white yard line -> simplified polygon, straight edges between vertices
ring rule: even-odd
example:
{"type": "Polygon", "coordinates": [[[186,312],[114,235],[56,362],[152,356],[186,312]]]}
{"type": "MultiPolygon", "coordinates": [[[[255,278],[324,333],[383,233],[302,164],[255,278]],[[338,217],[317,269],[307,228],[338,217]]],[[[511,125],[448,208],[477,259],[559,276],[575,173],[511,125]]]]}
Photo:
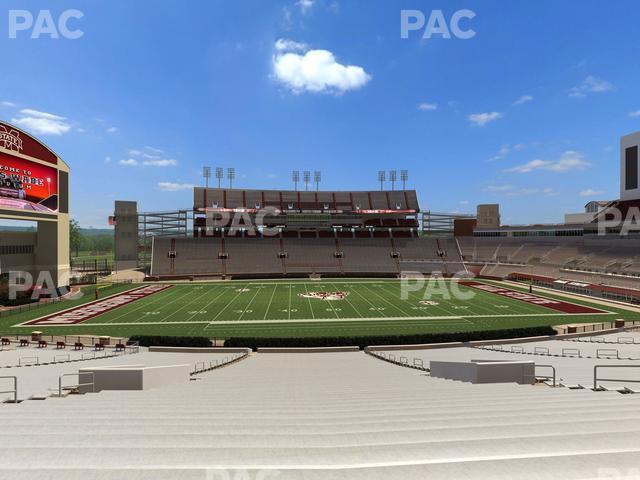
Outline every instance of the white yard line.
{"type": "Polygon", "coordinates": [[[243,310],[238,320],[242,320],[242,319],[244,315],[247,311],[257,296],[260,292],[260,290],[259,288],[255,288],[256,292],[249,302],[243,310]]]}
{"type": "Polygon", "coordinates": [[[275,293],[277,289],[277,285],[273,287],[275,288],[274,289],[270,298],[270,300],[269,302],[263,318],[265,320],[267,319],[268,313],[272,304],[275,293]]]}
{"type": "MultiPolygon", "coordinates": [[[[370,291],[377,297],[395,309],[406,315],[411,316],[411,313],[409,313],[405,311],[401,308],[390,302],[386,299],[380,295],[374,290],[366,286],[365,287],[366,289],[370,291]]],[[[384,290],[384,287],[381,288],[384,290]]]]}

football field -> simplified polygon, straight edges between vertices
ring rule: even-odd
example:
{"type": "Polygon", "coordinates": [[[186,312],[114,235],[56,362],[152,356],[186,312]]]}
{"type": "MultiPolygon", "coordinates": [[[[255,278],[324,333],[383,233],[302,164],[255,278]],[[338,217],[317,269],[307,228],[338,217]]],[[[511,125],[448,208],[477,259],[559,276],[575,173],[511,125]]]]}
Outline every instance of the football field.
{"type": "Polygon", "coordinates": [[[533,295],[529,295],[527,289],[484,282],[459,282],[441,281],[430,289],[412,287],[412,291],[402,287],[400,280],[324,280],[316,281],[278,280],[134,285],[96,301],[87,295],[81,299],[62,303],[56,306],[1,318],[2,332],[19,333],[35,329],[54,334],[81,334],[123,336],[138,334],[161,335],[190,335],[223,338],[243,336],[336,336],[404,334],[497,329],[573,323],[611,321],[616,318],[637,318],[633,313],[608,305],[604,306],[580,299],[569,299],[535,291],[533,295]]]}

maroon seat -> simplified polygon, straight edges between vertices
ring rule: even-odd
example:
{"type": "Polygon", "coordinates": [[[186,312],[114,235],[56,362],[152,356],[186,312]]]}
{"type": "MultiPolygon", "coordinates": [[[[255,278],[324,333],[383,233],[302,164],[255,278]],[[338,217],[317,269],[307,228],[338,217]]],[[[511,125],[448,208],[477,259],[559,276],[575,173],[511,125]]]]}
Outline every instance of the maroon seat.
{"type": "Polygon", "coordinates": [[[47,348],[48,345],[46,341],[42,340],[39,340],[38,343],[38,348],[47,348]]]}
{"type": "Polygon", "coordinates": [[[74,349],[76,350],[80,350],[84,349],[84,344],[80,342],[75,342],[74,345],[74,349]]]}
{"type": "Polygon", "coordinates": [[[56,349],[64,349],[66,348],[66,344],[65,343],[61,341],[57,341],[56,345],[56,349]]]}
{"type": "Polygon", "coordinates": [[[20,347],[29,346],[29,341],[25,339],[21,339],[20,342],[20,347]]]}

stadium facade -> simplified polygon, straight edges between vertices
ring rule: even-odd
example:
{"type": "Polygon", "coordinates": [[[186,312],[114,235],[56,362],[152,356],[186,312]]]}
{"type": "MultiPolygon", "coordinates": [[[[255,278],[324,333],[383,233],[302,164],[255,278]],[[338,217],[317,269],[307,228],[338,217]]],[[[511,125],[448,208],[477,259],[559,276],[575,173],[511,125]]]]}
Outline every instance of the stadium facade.
{"type": "Polygon", "coordinates": [[[55,153],[42,142],[15,126],[0,121],[0,219],[16,220],[32,222],[38,226],[36,232],[2,232],[0,236],[0,274],[5,275],[11,271],[25,272],[49,286],[48,278],[52,280],[56,287],[63,287],[69,284],[70,265],[69,238],[69,196],[70,170],[68,165],[55,153]]]}

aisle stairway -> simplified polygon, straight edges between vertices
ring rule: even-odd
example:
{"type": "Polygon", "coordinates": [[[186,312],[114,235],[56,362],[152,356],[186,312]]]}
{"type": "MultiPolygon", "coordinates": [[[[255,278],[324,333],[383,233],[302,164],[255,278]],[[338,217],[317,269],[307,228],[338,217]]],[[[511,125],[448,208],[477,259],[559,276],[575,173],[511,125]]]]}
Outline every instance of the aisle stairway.
{"type": "Polygon", "coordinates": [[[141,392],[108,392],[36,402],[0,406],[3,446],[0,450],[0,478],[27,479],[125,478],[130,479],[208,479],[221,478],[336,479],[569,478],[598,477],[599,469],[616,468],[624,473],[640,463],[640,396],[509,384],[475,385],[429,378],[426,373],[391,365],[358,353],[285,354],[260,354],[229,368],[204,374],[190,383],[141,392]]]}

